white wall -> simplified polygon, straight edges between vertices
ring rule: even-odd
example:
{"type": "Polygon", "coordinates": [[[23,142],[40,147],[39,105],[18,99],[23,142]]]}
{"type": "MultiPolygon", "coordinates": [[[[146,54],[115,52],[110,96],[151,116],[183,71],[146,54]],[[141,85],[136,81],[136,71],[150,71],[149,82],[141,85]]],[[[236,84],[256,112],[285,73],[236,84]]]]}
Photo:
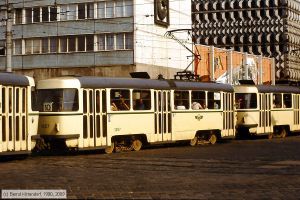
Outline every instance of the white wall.
{"type": "MultiPolygon", "coordinates": [[[[193,55],[181,45],[175,41],[164,37],[166,31],[177,29],[191,29],[191,0],[169,0],[170,12],[170,26],[167,28],[154,24],[154,0],[134,0],[134,14],[135,18],[134,20],[135,58],[135,64],[143,64],[166,67],[185,69],[192,59],[191,57],[187,58],[187,56],[193,55]]],[[[184,33],[175,33],[175,36],[185,40],[189,38],[189,44],[186,45],[191,49],[192,49],[191,37],[190,39],[185,31],[184,33]]]]}

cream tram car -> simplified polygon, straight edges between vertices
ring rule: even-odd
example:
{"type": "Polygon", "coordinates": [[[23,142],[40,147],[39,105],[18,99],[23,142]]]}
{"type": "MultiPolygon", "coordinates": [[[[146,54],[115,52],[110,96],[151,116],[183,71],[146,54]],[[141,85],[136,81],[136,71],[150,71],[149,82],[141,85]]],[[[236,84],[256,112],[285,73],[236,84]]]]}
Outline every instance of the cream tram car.
{"type": "Polygon", "coordinates": [[[60,77],[38,81],[37,88],[40,116],[38,133],[46,142],[63,140],[67,147],[80,149],[91,148],[105,148],[107,153],[111,153],[117,148],[127,148],[139,151],[143,144],[151,143],[172,142],[182,140],[191,140],[191,144],[195,145],[204,138],[214,144],[217,137],[234,137],[233,90],[231,86],[215,84],[183,82],[168,80],[151,80],[147,79],[88,77],[60,77]],[[202,109],[196,107],[195,102],[202,103],[202,109]]]}
{"type": "Polygon", "coordinates": [[[245,132],[252,135],[268,135],[270,139],[275,135],[281,137],[285,137],[289,131],[300,131],[299,116],[299,104],[300,88],[289,86],[281,86],[279,85],[275,86],[259,85],[257,86],[241,85],[234,88],[235,92],[237,123],[237,132],[245,132]]]}
{"type": "Polygon", "coordinates": [[[34,90],[35,86],[34,81],[32,78],[26,76],[8,73],[0,73],[0,116],[0,155],[21,154],[25,154],[29,153],[34,148],[35,142],[31,139],[37,135],[38,119],[38,112],[33,110],[35,106],[34,98],[33,100],[31,94],[34,90]]]}

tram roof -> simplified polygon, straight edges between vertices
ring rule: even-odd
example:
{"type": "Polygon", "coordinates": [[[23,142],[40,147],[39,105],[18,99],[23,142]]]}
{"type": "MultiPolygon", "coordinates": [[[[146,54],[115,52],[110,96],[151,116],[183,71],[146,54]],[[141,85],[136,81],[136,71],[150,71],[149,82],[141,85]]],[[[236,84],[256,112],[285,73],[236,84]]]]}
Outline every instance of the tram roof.
{"type": "Polygon", "coordinates": [[[27,86],[29,85],[29,81],[27,77],[26,76],[12,73],[2,73],[4,72],[0,73],[0,85],[4,85],[21,86],[27,86]]]}
{"type": "Polygon", "coordinates": [[[167,81],[163,80],[157,80],[133,78],[117,78],[101,77],[84,76],[80,77],[76,77],[79,81],[81,85],[81,87],[94,88],[129,88],[154,89],[169,89],[170,87],[167,81]]]}
{"type": "Polygon", "coordinates": [[[179,81],[173,81],[174,85],[175,83],[175,88],[180,90],[189,90],[187,89],[194,90],[201,90],[216,91],[220,91],[233,92],[234,90],[232,86],[228,84],[215,83],[207,82],[197,82],[179,81]]]}
{"type": "Polygon", "coordinates": [[[300,89],[297,87],[291,86],[275,85],[257,85],[258,92],[265,93],[300,93],[300,89]]]}

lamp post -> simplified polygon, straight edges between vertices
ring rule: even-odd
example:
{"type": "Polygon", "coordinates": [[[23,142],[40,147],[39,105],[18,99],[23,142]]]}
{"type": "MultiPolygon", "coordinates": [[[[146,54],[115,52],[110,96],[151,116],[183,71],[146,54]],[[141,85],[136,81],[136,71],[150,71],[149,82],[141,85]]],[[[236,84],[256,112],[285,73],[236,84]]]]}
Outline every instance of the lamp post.
{"type": "Polygon", "coordinates": [[[11,13],[12,13],[11,5],[9,4],[9,0],[6,0],[6,13],[7,17],[6,24],[6,71],[8,72],[12,72],[12,17],[11,13]]]}

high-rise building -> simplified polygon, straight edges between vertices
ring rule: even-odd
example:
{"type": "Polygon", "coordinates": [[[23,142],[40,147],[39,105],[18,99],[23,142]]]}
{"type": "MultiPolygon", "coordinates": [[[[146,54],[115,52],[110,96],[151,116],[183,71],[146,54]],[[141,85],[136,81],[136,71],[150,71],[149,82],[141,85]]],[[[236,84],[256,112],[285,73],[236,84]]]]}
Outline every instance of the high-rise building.
{"type": "Polygon", "coordinates": [[[212,45],[218,47],[232,48],[237,51],[247,52],[252,54],[274,57],[276,66],[276,80],[300,81],[300,0],[192,0],[193,38],[197,44],[212,45]]]}
{"type": "MultiPolygon", "coordinates": [[[[132,0],[43,0],[39,1],[17,0],[9,0],[9,5],[4,1],[0,2],[0,70],[5,70],[5,42],[6,8],[10,5],[13,24],[12,71],[21,71],[38,79],[61,75],[72,75],[129,76],[129,72],[147,71],[153,78],[162,73],[165,77],[173,77],[174,73],[185,68],[192,61],[191,54],[187,49],[174,40],[165,37],[165,32],[176,29],[191,29],[191,1],[145,0],[136,1],[132,0]]],[[[182,33],[176,36],[185,41],[188,37],[188,33],[182,33]]],[[[192,43],[185,43],[192,50],[192,43]]]]}

